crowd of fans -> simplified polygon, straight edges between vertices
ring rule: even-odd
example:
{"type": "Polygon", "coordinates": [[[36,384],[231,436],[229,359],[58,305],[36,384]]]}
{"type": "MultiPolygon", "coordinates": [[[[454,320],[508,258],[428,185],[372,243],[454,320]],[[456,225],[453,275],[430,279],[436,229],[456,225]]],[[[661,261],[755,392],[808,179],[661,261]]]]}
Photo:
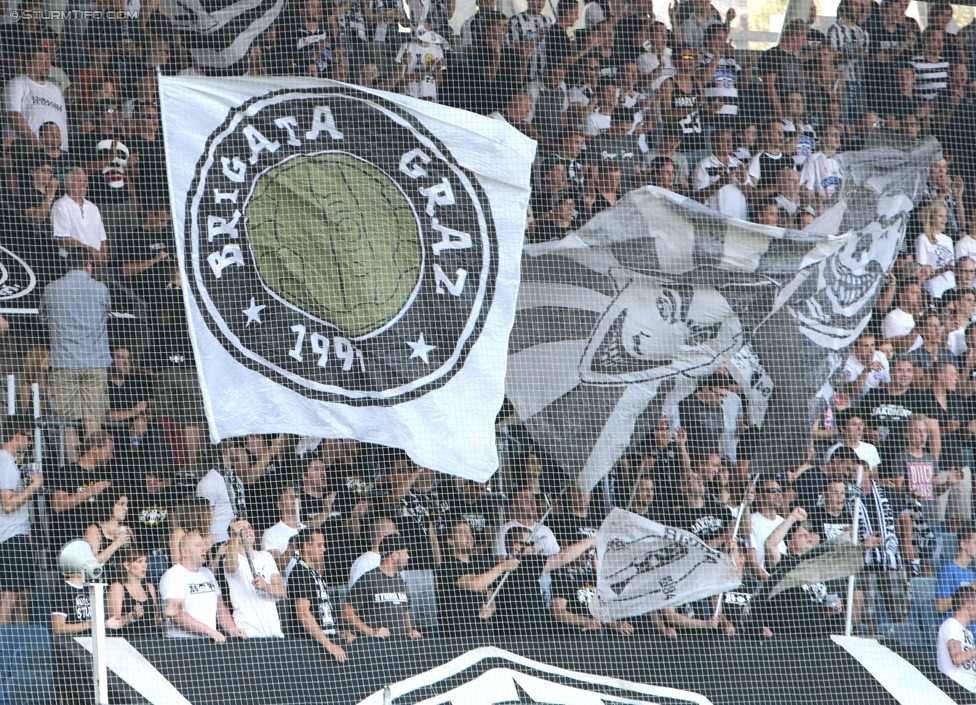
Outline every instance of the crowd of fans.
{"type": "MultiPolygon", "coordinates": [[[[238,73],[322,77],[395,91],[502,119],[539,142],[527,240],[559,239],[637,188],[649,184],[690,197],[732,217],[801,230],[839,197],[846,179],[836,155],[878,144],[908,149],[926,136],[939,139],[944,157],[931,167],[896,267],[888,275],[870,326],[853,346],[842,374],[824,389],[806,463],[764,476],[749,490],[749,466],[762,448],[762,432],[746,425],[741,390],[723,370],[701,381],[695,393],[662,416],[651,437],[639,439],[592,495],[564,486],[560,470],[513,425],[506,470],[491,488],[418,468],[401,452],[354,442],[251,436],[208,448],[174,256],[155,74],[206,75],[192,58],[195,38],[180,35],[149,0],[129,20],[92,19],[59,35],[40,23],[39,5],[27,2],[20,22],[0,26],[0,80],[5,86],[0,195],[1,245],[29,262],[43,290],[39,315],[0,318],[3,370],[17,376],[13,415],[0,452],[0,624],[24,619],[40,551],[83,537],[116,578],[108,594],[109,628],[123,635],[228,636],[312,638],[342,662],[355,638],[421,638],[433,632],[476,635],[586,631],[676,637],[683,629],[773,635],[836,632],[844,620],[846,581],[806,586],[769,600],[769,586],[813,549],[851,528],[856,469],[865,471],[859,531],[867,565],[853,604],[855,626],[865,631],[909,620],[912,576],[939,576],[939,611],[950,611],[954,591],[973,580],[972,455],[976,423],[976,237],[969,214],[973,191],[976,88],[967,68],[976,52],[976,28],[951,33],[952,6],[931,1],[924,30],[908,16],[906,0],[843,0],[825,33],[801,18],[786,22],[777,45],[763,52],[731,46],[728,23],[706,0],[678,2],[664,23],[646,0],[556,4],[533,0],[516,16],[480,10],[456,34],[448,25],[453,3],[433,1],[422,31],[406,33],[407,19],[397,3],[296,1],[253,44],[238,73]],[[614,505],[692,532],[714,548],[731,553],[744,579],[738,590],[626,622],[600,623],[586,609],[595,583],[591,543],[604,515],[614,505]],[[34,407],[63,440],[64,466],[26,473],[34,407]],[[958,532],[959,554],[940,568],[937,554],[941,533],[958,532]],[[31,522],[31,507],[44,495],[47,520],[31,522]],[[543,527],[539,522],[551,501],[556,509],[543,527]]],[[[89,598],[76,574],[55,589],[52,627],[58,636],[90,629],[89,598]]]]}

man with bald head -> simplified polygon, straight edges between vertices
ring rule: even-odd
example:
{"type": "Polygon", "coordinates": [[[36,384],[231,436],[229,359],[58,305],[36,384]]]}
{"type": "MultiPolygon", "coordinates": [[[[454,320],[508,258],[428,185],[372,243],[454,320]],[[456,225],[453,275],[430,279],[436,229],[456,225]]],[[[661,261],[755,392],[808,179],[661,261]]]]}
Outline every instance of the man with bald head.
{"type": "Polygon", "coordinates": [[[237,627],[221,596],[221,590],[214,574],[205,564],[207,559],[207,545],[200,533],[192,532],[183,536],[179,543],[180,562],[165,573],[160,582],[160,594],[164,604],[164,612],[167,619],[167,637],[208,637],[217,643],[223,643],[228,636],[246,638],[246,633],[237,627]]]}
{"type": "Polygon", "coordinates": [[[52,206],[50,215],[53,234],[61,250],[61,256],[66,258],[71,249],[78,249],[90,252],[96,265],[101,266],[108,264],[108,251],[106,231],[98,207],[88,199],[88,174],[81,167],[72,167],[66,171],[64,181],[66,195],[56,201],[52,206]]]}

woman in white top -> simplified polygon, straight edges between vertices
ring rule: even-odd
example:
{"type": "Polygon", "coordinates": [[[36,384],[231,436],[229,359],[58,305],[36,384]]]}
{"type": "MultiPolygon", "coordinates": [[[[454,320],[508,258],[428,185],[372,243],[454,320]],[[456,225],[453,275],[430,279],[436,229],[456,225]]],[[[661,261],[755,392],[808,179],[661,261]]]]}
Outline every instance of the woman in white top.
{"type": "Polygon", "coordinates": [[[916,242],[916,260],[919,265],[930,268],[932,272],[924,282],[924,288],[934,298],[939,299],[945,291],[955,286],[954,263],[954,247],[952,239],[943,233],[947,220],[947,210],[942,203],[933,203],[922,211],[923,225],[923,234],[919,235],[916,242]]]}

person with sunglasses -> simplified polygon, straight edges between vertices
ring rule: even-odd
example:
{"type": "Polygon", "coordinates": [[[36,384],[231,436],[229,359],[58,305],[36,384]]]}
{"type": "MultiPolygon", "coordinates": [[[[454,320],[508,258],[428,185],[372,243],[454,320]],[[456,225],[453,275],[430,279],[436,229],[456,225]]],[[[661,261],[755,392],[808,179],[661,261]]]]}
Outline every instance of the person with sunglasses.
{"type": "MultiPolygon", "coordinates": [[[[759,571],[757,576],[764,581],[769,575],[765,568],[765,545],[766,541],[776,528],[785,520],[779,513],[784,507],[784,493],[783,488],[779,480],[775,478],[769,478],[761,481],[757,490],[755,511],[751,515],[751,548],[748,549],[749,557],[752,557],[751,566],[759,571]]],[[[781,543],[779,551],[786,554],[786,545],[781,543]]]]}

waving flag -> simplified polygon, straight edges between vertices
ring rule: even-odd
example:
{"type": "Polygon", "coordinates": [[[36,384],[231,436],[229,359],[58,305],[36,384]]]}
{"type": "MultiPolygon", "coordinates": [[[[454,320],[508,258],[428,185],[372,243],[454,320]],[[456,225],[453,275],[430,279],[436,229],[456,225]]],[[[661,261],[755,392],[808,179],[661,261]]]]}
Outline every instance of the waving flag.
{"type": "Polygon", "coordinates": [[[603,522],[596,538],[598,569],[596,598],[590,601],[591,614],[603,621],[620,620],[715,595],[739,586],[741,578],[731,557],[713,549],[689,532],[665,526],[615,507],[603,522]]]}
{"type": "Polygon", "coordinates": [[[190,326],[212,438],[280,432],[319,437],[349,437],[404,449],[421,466],[485,481],[497,467],[493,421],[503,402],[507,338],[512,324],[535,143],[507,124],[423,101],[309,79],[178,79],[162,79],[161,96],[174,218],[190,326]]]}
{"type": "Polygon", "coordinates": [[[728,218],[694,201],[655,187],[636,189],[563,240],[526,246],[518,311],[509,352],[507,394],[534,439],[575,476],[581,488],[592,489],[620,457],[633,438],[649,433],[661,414],[695,391],[697,382],[724,365],[741,388],[750,425],[766,427],[770,450],[762,459],[778,470],[784,461],[775,451],[807,447],[811,401],[845,359],[838,353],[852,343],[868,323],[885,274],[894,264],[919,182],[940,150],[932,139],[909,152],[886,146],[840,156],[846,175],[844,194],[805,231],[789,231],[728,218]]]}
{"type": "Polygon", "coordinates": [[[200,0],[160,0],[160,9],[180,32],[193,57],[200,66],[215,68],[227,68],[246,56],[253,41],[271,26],[277,18],[285,4],[284,0],[223,0],[219,2],[204,2],[200,0]]]}

